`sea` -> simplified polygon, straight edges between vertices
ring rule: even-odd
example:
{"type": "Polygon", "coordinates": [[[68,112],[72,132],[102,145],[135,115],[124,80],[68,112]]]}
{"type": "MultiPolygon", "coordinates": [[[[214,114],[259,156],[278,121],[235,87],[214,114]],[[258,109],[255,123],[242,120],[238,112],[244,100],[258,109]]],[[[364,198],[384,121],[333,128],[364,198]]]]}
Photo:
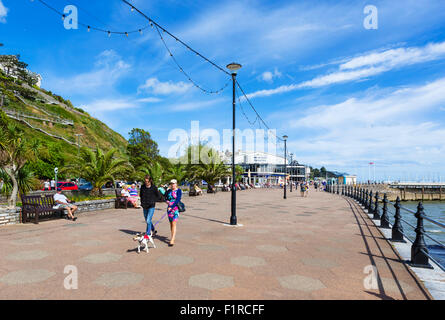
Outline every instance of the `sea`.
{"type": "MultiPolygon", "coordinates": [[[[440,245],[425,236],[424,238],[429,252],[432,257],[445,268],[445,229],[424,219],[424,228],[427,235],[442,244],[440,245]]],[[[423,201],[424,212],[427,217],[440,223],[445,224],[445,202],[437,201],[423,201]]],[[[415,218],[414,214],[404,210],[401,210],[402,219],[406,220],[407,222],[415,227],[417,223],[417,219],[415,218]]],[[[414,242],[416,235],[412,227],[402,221],[405,236],[414,242]]],[[[417,209],[418,202],[412,201],[401,202],[401,206],[416,211],[417,209]]],[[[391,223],[394,223],[394,208],[389,208],[389,214],[391,223]]]]}

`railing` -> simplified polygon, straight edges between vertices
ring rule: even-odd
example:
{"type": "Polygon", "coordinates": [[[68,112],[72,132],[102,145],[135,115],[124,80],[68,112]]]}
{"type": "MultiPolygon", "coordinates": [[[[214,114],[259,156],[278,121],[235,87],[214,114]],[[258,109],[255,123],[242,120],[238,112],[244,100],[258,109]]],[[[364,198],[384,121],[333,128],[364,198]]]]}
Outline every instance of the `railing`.
{"type": "Polygon", "coordinates": [[[411,258],[410,263],[413,267],[428,268],[432,268],[429,259],[436,263],[445,272],[445,267],[430,255],[427,248],[424,237],[426,237],[445,250],[445,245],[439,241],[433,238],[424,231],[424,220],[428,221],[440,227],[445,229],[445,225],[426,216],[422,202],[419,202],[416,211],[412,210],[401,205],[400,199],[398,196],[395,202],[389,201],[385,192],[382,199],[378,191],[374,193],[370,190],[358,186],[346,185],[335,185],[328,185],[325,191],[335,194],[340,194],[347,197],[353,198],[367,210],[369,214],[373,214],[372,220],[380,220],[380,228],[392,229],[392,236],[390,240],[394,242],[402,242],[406,243],[405,238],[409,240],[412,244],[411,249],[411,258]],[[400,213],[401,209],[414,215],[418,221],[416,227],[404,219],[400,213]],[[414,229],[416,236],[414,241],[405,235],[401,221],[414,229]],[[394,219],[394,223],[391,228],[388,213],[388,204],[392,205],[395,209],[394,219]],[[382,205],[382,209],[380,209],[380,201],[382,205]]]}

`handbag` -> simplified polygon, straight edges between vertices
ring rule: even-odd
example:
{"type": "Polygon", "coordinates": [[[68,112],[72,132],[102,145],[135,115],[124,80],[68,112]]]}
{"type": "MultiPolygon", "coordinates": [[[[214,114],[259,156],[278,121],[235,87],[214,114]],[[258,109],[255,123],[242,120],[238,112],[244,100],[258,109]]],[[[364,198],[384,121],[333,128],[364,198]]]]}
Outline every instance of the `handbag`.
{"type": "Polygon", "coordinates": [[[178,206],[178,211],[180,212],[184,212],[186,211],[185,204],[181,201],[179,201],[178,206]]]}

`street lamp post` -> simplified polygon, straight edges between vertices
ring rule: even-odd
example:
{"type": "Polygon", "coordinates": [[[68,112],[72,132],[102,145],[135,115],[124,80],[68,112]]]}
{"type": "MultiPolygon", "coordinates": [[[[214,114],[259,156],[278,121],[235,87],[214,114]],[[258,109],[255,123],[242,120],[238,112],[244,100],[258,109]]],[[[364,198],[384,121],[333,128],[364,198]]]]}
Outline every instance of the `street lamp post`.
{"type": "Polygon", "coordinates": [[[232,102],[233,122],[232,145],[232,179],[231,202],[231,210],[230,225],[237,225],[236,206],[236,194],[235,181],[236,177],[235,168],[235,108],[236,102],[235,98],[236,78],[237,72],[242,66],[237,63],[231,63],[226,66],[231,72],[232,79],[233,85],[233,98],[232,102]]]}
{"type": "Polygon", "coordinates": [[[286,195],[286,191],[287,179],[286,181],[287,175],[287,148],[286,150],[287,146],[286,143],[288,136],[284,135],[283,137],[284,141],[284,175],[285,179],[284,180],[284,199],[287,199],[286,195]]]}
{"type": "Polygon", "coordinates": [[[292,178],[292,174],[293,168],[292,170],[293,157],[293,153],[290,153],[291,160],[290,162],[291,168],[290,173],[291,171],[290,178],[290,192],[292,192],[292,190],[293,182],[291,176],[292,178]]]}

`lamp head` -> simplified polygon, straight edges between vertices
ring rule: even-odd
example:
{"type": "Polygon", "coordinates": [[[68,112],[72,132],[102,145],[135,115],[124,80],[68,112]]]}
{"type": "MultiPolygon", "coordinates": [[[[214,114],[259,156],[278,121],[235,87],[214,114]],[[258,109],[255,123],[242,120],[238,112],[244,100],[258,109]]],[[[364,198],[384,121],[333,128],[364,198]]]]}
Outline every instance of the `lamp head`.
{"type": "Polygon", "coordinates": [[[284,135],[283,138],[285,141],[289,138],[288,137],[287,135],[284,135]]]}
{"type": "Polygon", "coordinates": [[[241,64],[240,64],[233,62],[229,64],[226,67],[234,74],[236,74],[238,70],[242,67],[241,64]]]}

